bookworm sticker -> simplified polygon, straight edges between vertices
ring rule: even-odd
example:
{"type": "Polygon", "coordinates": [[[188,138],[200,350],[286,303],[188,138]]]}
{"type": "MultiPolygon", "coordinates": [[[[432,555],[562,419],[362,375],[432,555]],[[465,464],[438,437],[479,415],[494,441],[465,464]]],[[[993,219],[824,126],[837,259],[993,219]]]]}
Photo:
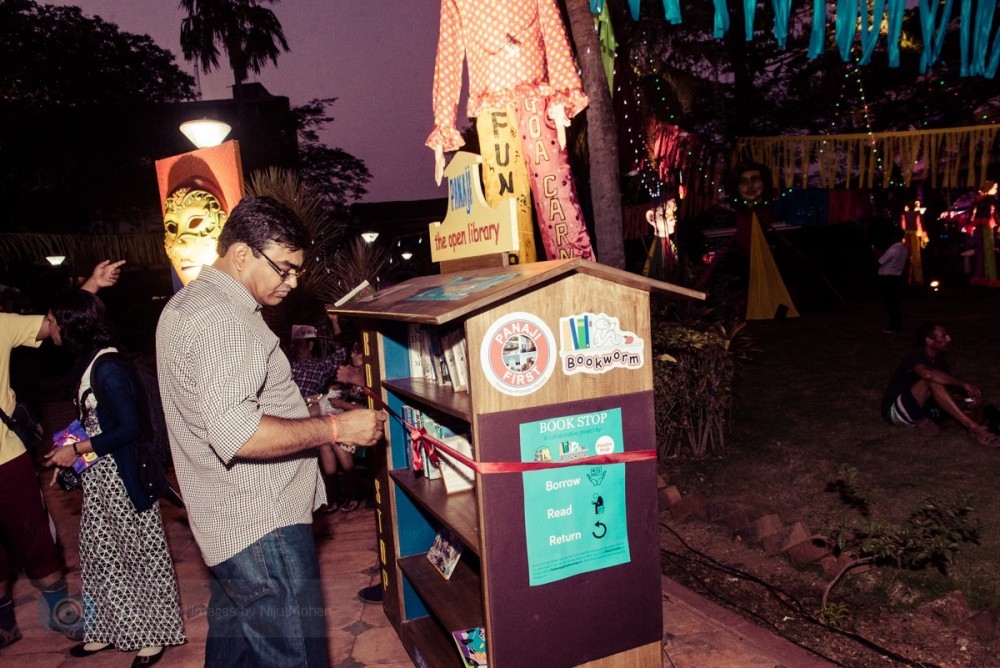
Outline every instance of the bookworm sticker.
{"type": "Polygon", "coordinates": [[[541,388],[553,374],[556,360],[554,336],[546,324],[536,316],[523,312],[514,312],[498,320],[490,327],[481,345],[481,363],[486,378],[495,389],[510,396],[522,396],[530,394],[541,388]]]}
{"type": "Polygon", "coordinates": [[[602,374],[617,368],[638,369],[644,367],[644,341],[634,333],[621,330],[618,318],[607,314],[582,313],[560,318],[560,346],[559,350],[563,372],[567,375],[581,373],[602,374]]]}

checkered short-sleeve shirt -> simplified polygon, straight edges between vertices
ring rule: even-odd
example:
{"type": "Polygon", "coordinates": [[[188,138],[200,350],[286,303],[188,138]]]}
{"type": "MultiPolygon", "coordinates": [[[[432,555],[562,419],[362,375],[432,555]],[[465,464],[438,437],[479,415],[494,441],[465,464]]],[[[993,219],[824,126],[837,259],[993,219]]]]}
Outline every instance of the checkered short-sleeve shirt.
{"type": "Polygon", "coordinates": [[[255,434],[263,414],[283,418],[308,418],[308,410],[292,378],[289,361],[279,346],[279,339],[261,318],[258,304],[239,282],[215,268],[205,266],[198,277],[170,299],[160,318],[156,334],[159,383],[177,477],[187,506],[192,531],[209,567],[225,561],[276,528],[311,522],[311,511],[326,500],[314,451],[268,460],[247,460],[237,457],[238,450],[255,434]]]}

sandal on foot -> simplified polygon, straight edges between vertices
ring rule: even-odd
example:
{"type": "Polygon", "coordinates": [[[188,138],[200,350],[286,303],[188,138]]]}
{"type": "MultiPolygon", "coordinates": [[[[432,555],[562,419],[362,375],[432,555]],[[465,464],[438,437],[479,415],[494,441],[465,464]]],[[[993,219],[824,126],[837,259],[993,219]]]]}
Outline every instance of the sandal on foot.
{"type": "Polygon", "coordinates": [[[1000,436],[992,433],[985,427],[982,427],[978,429],[970,431],[970,436],[972,436],[979,445],[992,448],[1000,448],[1000,436]]]}
{"type": "Polygon", "coordinates": [[[70,648],[69,653],[71,657],[81,658],[88,657],[100,652],[116,649],[113,644],[95,643],[81,643],[70,648]]]}
{"type": "Polygon", "coordinates": [[[329,514],[337,512],[341,508],[339,502],[333,502],[322,505],[316,512],[324,514],[329,514]]]}
{"type": "Polygon", "coordinates": [[[352,499],[347,501],[341,506],[340,511],[346,513],[352,512],[357,509],[360,504],[358,500],[352,499]]]}
{"type": "Polygon", "coordinates": [[[11,645],[21,639],[22,639],[22,635],[16,623],[10,628],[6,628],[0,627],[0,649],[11,645]]]}

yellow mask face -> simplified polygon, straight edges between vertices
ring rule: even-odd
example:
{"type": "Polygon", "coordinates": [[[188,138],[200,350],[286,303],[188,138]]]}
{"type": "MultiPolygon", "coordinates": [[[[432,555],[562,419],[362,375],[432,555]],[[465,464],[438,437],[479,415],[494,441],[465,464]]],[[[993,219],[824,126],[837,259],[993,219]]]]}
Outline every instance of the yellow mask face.
{"type": "Polygon", "coordinates": [[[218,198],[208,191],[195,188],[183,187],[172,192],[166,200],[164,222],[165,233],[164,244],[167,255],[182,284],[186,284],[198,275],[202,266],[214,262],[217,258],[217,241],[228,216],[218,198]]]}

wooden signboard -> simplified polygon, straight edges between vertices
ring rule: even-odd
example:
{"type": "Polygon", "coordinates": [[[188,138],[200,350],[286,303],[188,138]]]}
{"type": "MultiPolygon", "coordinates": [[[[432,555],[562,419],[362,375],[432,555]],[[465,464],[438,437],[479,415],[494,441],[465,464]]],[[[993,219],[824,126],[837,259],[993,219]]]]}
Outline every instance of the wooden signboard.
{"type": "Polygon", "coordinates": [[[480,174],[481,157],[467,152],[458,152],[445,170],[449,186],[448,209],[444,221],[433,223],[428,227],[431,244],[431,258],[433,262],[444,262],[485,255],[517,251],[519,247],[517,224],[516,203],[511,199],[502,200],[497,210],[488,206],[483,195],[480,174]]]}

